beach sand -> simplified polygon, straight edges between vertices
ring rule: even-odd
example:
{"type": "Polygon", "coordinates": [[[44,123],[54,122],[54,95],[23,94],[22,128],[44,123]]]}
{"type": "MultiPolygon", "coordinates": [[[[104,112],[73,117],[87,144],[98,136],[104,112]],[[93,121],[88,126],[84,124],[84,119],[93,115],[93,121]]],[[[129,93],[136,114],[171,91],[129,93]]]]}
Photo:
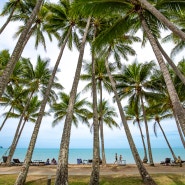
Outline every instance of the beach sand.
{"type": "MultiPolygon", "coordinates": [[[[112,175],[121,176],[126,175],[124,176],[133,175],[139,175],[139,173],[136,165],[132,164],[127,164],[126,166],[122,166],[114,164],[108,164],[106,167],[100,166],[100,175],[112,175]]],[[[178,174],[184,176],[185,176],[185,164],[181,167],[177,166],[164,166],[156,163],[154,167],[147,165],[149,164],[144,164],[149,174],[178,174]]],[[[52,176],[56,174],[56,170],[57,166],[55,165],[46,165],[42,166],[30,166],[29,169],[28,175],[33,176],[39,175],[46,176],[52,176]]],[[[69,175],[88,175],[88,177],[91,173],[92,169],[91,165],[81,165],[69,164],[69,175]]],[[[21,168],[21,166],[14,166],[8,167],[4,166],[0,166],[0,173],[1,175],[6,174],[18,174],[21,168]]]]}

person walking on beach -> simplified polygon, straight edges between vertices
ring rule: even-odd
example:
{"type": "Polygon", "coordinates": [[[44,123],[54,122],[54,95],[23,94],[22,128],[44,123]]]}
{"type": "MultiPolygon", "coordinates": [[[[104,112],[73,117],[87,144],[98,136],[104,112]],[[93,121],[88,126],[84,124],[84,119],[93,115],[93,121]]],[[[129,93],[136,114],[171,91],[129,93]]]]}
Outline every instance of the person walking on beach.
{"type": "Polygon", "coordinates": [[[118,162],[118,157],[116,152],[115,154],[115,160],[114,164],[118,162]]]}

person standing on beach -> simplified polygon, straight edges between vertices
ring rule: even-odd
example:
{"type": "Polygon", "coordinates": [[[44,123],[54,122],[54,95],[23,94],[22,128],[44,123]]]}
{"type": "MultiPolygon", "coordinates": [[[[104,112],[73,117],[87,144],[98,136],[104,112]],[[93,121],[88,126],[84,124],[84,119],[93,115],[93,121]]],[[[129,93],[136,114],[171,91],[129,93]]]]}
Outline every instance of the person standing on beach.
{"type": "Polygon", "coordinates": [[[122,155],[120,155],[119,160],[120,165],[122,162],[122,155]]]}
{"type": "Polygon", "coordinates": [[[115,154],[115,160],[114,164],[118,162],[118,157],[116,152],[115,154]]]}

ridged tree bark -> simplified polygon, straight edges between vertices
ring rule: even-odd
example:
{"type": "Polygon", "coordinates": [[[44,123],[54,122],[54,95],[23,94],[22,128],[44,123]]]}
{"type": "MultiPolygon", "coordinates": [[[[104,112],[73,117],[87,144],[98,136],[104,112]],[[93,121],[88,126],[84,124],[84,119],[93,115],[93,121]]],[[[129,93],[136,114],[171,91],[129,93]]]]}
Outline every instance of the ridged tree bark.
{"type": "Polygon", "coordinates": [[[3,73],[1,77],[0,78],[0,97],[1,97],[3,93],[5,88],[8,83],[10,76],[13,72],[14,68],[22,53],[23,49],[23,44],[25,40],[26,36],[28,33],[38,13],[43,2],[43,0],[37,0],[37,2],[35,8],[34,8],[32,13],[24,29],[19,38],[15,47],[8,63],[6,67],[3,71],[3,73]]]}
{"type": "Polygon", "coordinates": [[[138,119],[137,121],[140,132],[143,145],[144,150],[144,154],[143,163],[147,163],[148,162],[147,153],[146,147],[144,139],[144,137],[140,123],[140,122],[138,119]]]}
{"type": "MultiPolygon", "coordinates": [[[[99,124],[98,120],[97,103],[97,96],[96,81],[95,77],[96,73],[96,69],[95,58],[94,48],[92,46],[92,85],[93,103],[93,157],[92,170],[89,185],[99,185],[99,175],[100,171],[99,162],[100,152],[99,147],[100,149],[99,136],[99,124]]],[[[95,40],[97,30],[95,26],[94,28],[94,35],[93,40],[95,40]]],[[[102,116],[100,116],[100,120],[99,119],[100,123],[102,119],[102,116]]],[[[101,115],[101,110],[98,111],[100,111],[100,115],[101,115]]],[[[102,105],[101,103],[100,108],[102,105]]]]}
{"type": "Polygon", "coordinates": [[[105,58],[105,63],[107,71],[111,84],[115,97],[116,101],[119,111],[124,128],[129,144],[131,149],[132,153],[133,156],[137,166],[140,174],[144,183],[147,185],[157,185],[150,175],[149,174],[143,164],[141,160],[138,152],[133,139],[129,128],[127,122],[119,97],[116,90],[116,84],[113,78],[109,69],[108,62],[109,55],[111,48],[110,49],[108,53],[106,60],[105,58]]]}
{"type": "Polygon", "coordinates": [[[144,120],[146,132],[147,140],[148,148],[148,152],[149,158],[150,166],[154,166],[153,158],[152,153],[151,145],[150,141],[150,137],[149,132],[148,125],[146,117],[146,113],[143,100],[142,96],[142,94],[140,98],[141,102],[141,105],[143,113],[144,120]]]}
{"type": "Polygon", "coordinates": [[[165,58],[168,63],[171,67],[175,73],[180,79],[185,86],[185,77],[173,62],[171,59],[164,50],[157,39],[156,38],[156,42],[162,54],[165,58]]]}
{"type": "Polygon", "coordinates": [[[176,117],[174,113],[174,116],[176,123],[179,134],[183,147],[185,148],[185,140],[183,136],[182,130],[178,121],[177,117],[176,117]]]}
{"type": "Polygon", "coordinates": [[[57,168],[56,175],[55,185],[67,185],[68,183],[68,161],[69,145],[70,139],[71,127],[73,115],[75,99],[77,93],[77,89],[80,77],[84,52],[86,40],[87,35],[90,24],[90,20],[92,20],[89,18],[86,26],[83,38],[81,45],[78,61],[74,79],[70,95],[70,98],[68,108],[64,125],[63,132],[61,140],[60,149],[58,160],[58,164],[57,168]]]}
{"type": "MultiPolygon", "coordinates": [[[[22,128],[21,127],[24,116],[26,111],[29,106],[31,99],[34,93],[35,92],[31,92],[30,97],[27,99],[26,104],[24,107],[23,111],[22,111],[20,119],[17,127],[16,132],[14,136],[14,138],[11,145],[8,157],[6,163],[7,166],[10,166],[11,165],[11,161],[15,151],[19,138],[17,137],[21,134],[22,130],[21,132],[22,128]]],[[[24,121],[23,126],[25,123],[24,121]]]]}
{"type": "Polygon", "coordinates": [[[7,158],[6,165],[9,166],[11,165],[11,161],[15,150],[16,148],[16,144],[17,142],[16,141],[18,137],[19,133],[22,123],[22,121],[24,117],[22,114],[16,130],[12,143],[10,149],[9,153],[7,158]]]}
{"type": "Polygon", "coordinates": [[[28,149],[26,155],[23,165],[19,174],[14,185],[24,185],[26,180],[27,175],[29,168],[29,166],[32,156],[36,142],[39,131],[40,126],[41,124],[45,109],[50,93],[54,80],[58,67],[60,63],[60,61],[62,57],[64,49],[68,40],[70,33],[71,35],[72,28],[72,24],[61,47],[60,52],[54,67],[51,77],[50,77],[48,85],[44,96],[38,116],[32,135],[28,149]]]}
{"type": "Polygon", "coordinates": [[[131,0],[132,2],[135,1],[140,2],[143,8],[144,8],[150,12],[159,20],[166,26],[174,33],[176,34],[174,35],[178,35],[184,42],[185,40],[185,33],[179,29],[170,21],[161,13],[153,6],[146,0],[131,0]]]}
{"type": "Polygon", "coordinates": [[[185,137],[185,111],[181,104],[178,96],[173,83],[166,65],[164,61],[160,51],[155,40],[155,39],[152,34],[142,14],[143,13],[140,13],[140,17],[142,25],[143,28],[150,43],[152,47],[154,53],[156,57],[160,67],[162,73],[165,81],[170,98],[173,106],[174,112],[177,117],[182,129],[184,135],[185,137]]]}
{"type": "Polygon", "coordinates": [[[14,5],[11,12],[10,13],[10,14],[7,19],[6,21],[0,29],[0,34],[1,34],[9,23],[16,9],[16,6],[20,0],[17,0],[14,5]]]}
{"type": "Polygon", "coordinates": [[[173,157],[174,161],[178,160],[177,159],[177,158],[168,140],[162,127],[159,120],[157,120],[157,122],[161,130],[166,142],[167,142],[167,144],[173,157]]]}
{"type": "Polygon", "coordinates": [[[100,130],[101,145],[102,162],[102,165],[105,166],[106,164],[105,150],[104,145],[104,133],[103,129],[104,131],[103,127],[104,127],[103,123],[103,119],[102,106],[102,82],[100,79],[100,111],[99,109],[100,119],[99,121],[100,125],[99,123],[100,128],[99,126],[100,130]]]}

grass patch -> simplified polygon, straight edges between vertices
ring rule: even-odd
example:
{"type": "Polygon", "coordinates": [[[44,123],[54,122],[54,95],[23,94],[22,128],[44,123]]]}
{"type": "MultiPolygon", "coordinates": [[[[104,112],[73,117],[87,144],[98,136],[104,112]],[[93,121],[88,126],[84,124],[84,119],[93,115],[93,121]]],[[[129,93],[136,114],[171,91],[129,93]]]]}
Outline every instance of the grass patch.
{"type": "MultiPolygon", "coordinates": [[[[140,176],[117,176],[113,175],[115,176],[101,176],[100,179],[100,185],[113,185],[111,184],[118,185],[122,184],[127,185],[144,185],[144,184],[141,179],[140,176]]],[[[184,175],[168,174],[158,174],[156,175],[152,175],[153,179],[155,180],[158,185],[185,185],[185,177],[184,175]]],[[[28,176],[27,180],[26,185],[46,185],[47,183],[47,178],[49,177],[43,176],[28,176]]],[[[88,176],[70,176],[69,179],[69,185],[86,185],[89,183],[90,177],[88,176]]],[[[16,175],[0,175],[0,185],[10,185],[14,184],[17,177],[16,175]]],[[[53,185],[54,185],[55,177],[56,176],[52,176],[51,183],[53,185]]]]}

